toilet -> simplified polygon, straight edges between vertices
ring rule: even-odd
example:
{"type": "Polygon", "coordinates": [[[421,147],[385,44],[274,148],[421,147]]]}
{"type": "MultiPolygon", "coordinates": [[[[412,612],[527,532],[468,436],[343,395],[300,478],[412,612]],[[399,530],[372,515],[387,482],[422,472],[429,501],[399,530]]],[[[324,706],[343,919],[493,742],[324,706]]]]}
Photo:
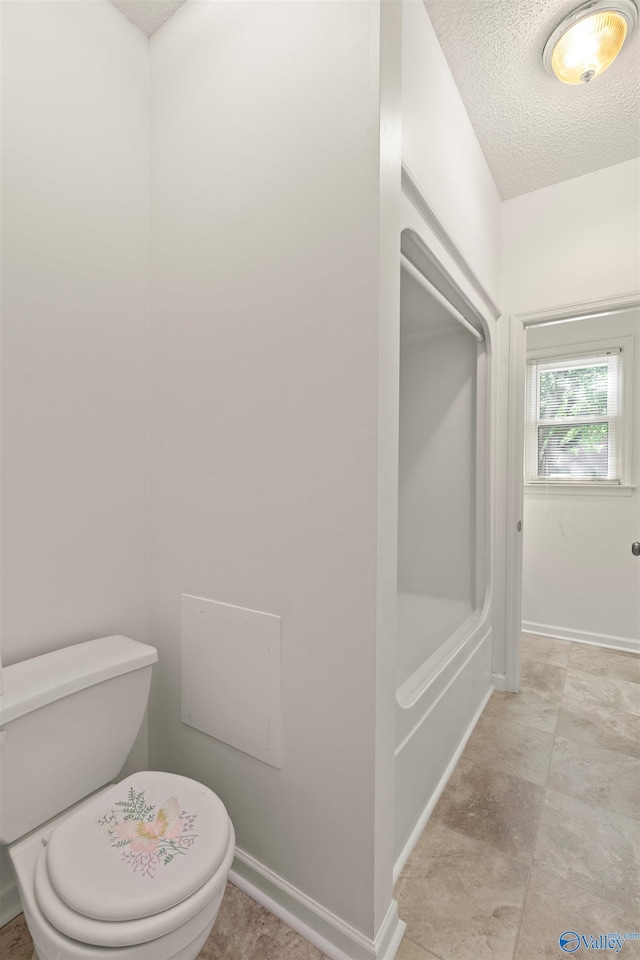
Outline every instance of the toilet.
{"type": "Polygon", "coordinates": [[[35,946],[34,960],[195,960],[213,927],[222,899],[235,848],[235,832],[222,801],[204,785],[180,775],[153,771],[139,772],[115,784],[144,718],[156,649],[123,636],[110,636],[75,645],[3,668],[4,693],[0,697],[0,842],[9,844],[9,855],[14,868],[24,913],[35,946]]]}

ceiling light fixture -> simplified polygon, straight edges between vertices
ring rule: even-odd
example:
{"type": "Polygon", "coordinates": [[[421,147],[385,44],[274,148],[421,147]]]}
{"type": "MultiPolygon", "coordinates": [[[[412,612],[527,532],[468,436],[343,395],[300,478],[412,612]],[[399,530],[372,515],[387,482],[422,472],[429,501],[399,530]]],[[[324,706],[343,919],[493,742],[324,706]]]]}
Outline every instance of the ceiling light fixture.
{"type": "Polygon", "coordinates": [[[587,83],[607,69],[616,58],[638,20],[638,11],[634,0],[588,0],[563,19],[552,33],[544,47],[543,60],[545,68],[563,82],[569,84],[587,83]]]}

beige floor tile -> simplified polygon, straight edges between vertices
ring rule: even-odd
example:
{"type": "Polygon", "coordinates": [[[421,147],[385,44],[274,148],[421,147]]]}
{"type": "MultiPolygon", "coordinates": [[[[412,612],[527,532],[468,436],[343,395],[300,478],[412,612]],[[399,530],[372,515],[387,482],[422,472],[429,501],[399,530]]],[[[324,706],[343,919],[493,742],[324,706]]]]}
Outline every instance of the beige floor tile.
{"type": "Polygon", "coordinates": [[[629,713],[636,716],[640,716],[640,684],[625,680],[615,679],[574,670],[569,667],[565,684],[565,693],[568,697],[590,701],[592,705],[600,705],[624,713],[629,713]]]}
{"type": "Polygon", "coordinates": [[[534,858],[534,865],[540,869],[573,884],[594,896],[631,907],[637,900],[640,871],[640,822],[547,789],[534,858]]]}
{"type": "Polygon", "coordinates": [[[472,839],[448,828],[430,823],[408,874],[403,874],[396,887],[400,916],[408,922],[406,937],[445,960],[498,960],[512,956],[524,901],[528,868],[526,864],[503,855],[489,845],[472,839]]]}
{"type": "Polygon", "coordinates": [[[0,928],[0,956],[5,960],[31,960],[33,952],[33,944],[23,914],[19,916],[0,928]]]}
{"type": "Polygon", "coordinates": [[[220,910],[212,931],[197,960],[277,960],[323,960],[322,953],[272,914],[232,884],[228,883],[220,910]]]}
{"type": "Polygon", "coordinates": [[[569,664],[571,669],[606,677],[640,683],[640,656],[629,653],[607,650],[597,646],[588,644],[572,643],[569,664]]]}
{"type": "Polygon", "coordinates": [[[253,946],[251,952],[244,955],[253,960],[327,960],[320,951],[281,921],[271,914],[267,915],[262,929],[253,946]]]}
{"type": "Polygon", "coordinates": [[[523,659],[521,666],[521,679],[522,687],[530,690],[534,690],[540,694],[551,699],[560,699],[563,693],[566,674],[566,667],[556,666],[551,664],[530,659],[523,659]]]}
{"type": "Polygon", "coordinates": [[[460,832],[471,838],[487,843],[504,854],[528,862],[532,855],[544,792],[544,788],[518,777],[510,776],[462,757],[432,815],[432,821],[460,832]]]}
{"type": "Polygon", "coordinates": [[[476,763],[494,767],[502,772],[542,785],[546,783],[551,757],[554,739],[553,734],[500,718],[483,714],[476,726],[465,749],[464,756],[476,763]]]}
{"type": "Polygon", "coordinates": [[[440,960],[437,956],[419,945],[408,939],[406,934],[397,952],[395,960],[440,960]]]}
{"type": "Polygon", "coordinates": [[[521,636],[521,643],[520,650],[522,662],[530,660],[566,668],[568,664],[571,647],[570,642],[540,636],[523,632],[521,636]]]}
{"type": "Polygon", "coordinates": [[[239,889],[229,882],[213,929],[199,956],[199,960],[219,960],[219,958],[236,956],[241,960],[247,956],[246,951],[252,948],[258,935],[263,912],[263,908],[239,889]]]}
{"type": "Polygon", "coordinates": [[[640,718],[619,711],[613,708],[595,704],[587,699],[576,699],[565,694],[561,704],[557,727],[557,735],[564,738],[576,740],[591,745],[640,757],[640,718]]]}
{"type": "Polygon", "coordinates": [[[556,736],[548,784],[549,788],[589,803],[636,819],[640,819],[640,760],[626,754],[590,745],[556,736]]]}
{"type": "MultiPolygon", "coordinates": [[[[596,937],[616,931],[620,933],[640,932],[640,920],[637,912],[593,896],[566,881],[534,868],[531,873],[525,904],[521,930],[515,956],[517,960],[543,960],[547,958],[557,958],[569,955],[560,949],[559,938],[565,932],[572,931],[580,935],[596,937]]],[[[637,960],[640,949],[640,942],[627,941],[618,953],[613,950],[586,950],[583,944],[576,953],[608,959],[615,957],[637,960]]]]}
{"type": "Polygon", "coordinates": [[[514,694],[495,691],[488,702],[483,715],[500,718],[509,722],[513,721],[550,733],[554,733],[558,717],[559,703],[533,690],[523,688],[518,694],[514,694]]]}

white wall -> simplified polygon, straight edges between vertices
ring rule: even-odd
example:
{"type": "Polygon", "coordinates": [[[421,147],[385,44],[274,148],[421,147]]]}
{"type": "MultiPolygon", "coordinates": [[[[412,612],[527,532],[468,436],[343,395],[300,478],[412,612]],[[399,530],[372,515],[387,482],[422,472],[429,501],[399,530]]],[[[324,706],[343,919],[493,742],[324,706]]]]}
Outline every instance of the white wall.
{"type": "Polygon", "coordinates": [[[490,295],[495,299],[498,292],[498,258],[501,200],[422,0],[403,0],[402,128],[402,160],[416,176],[422,191],[490,295]]]}
{"type": "Polygon", "coordinates": [[[500,303],[503,310],[510,313],[534,311],[571,303],[635,293],[640,289],[640,157],[506,201],[502,206],[500,303]]]}
{"type": "MultiPolygon", "coordinates": [[[[151,763],[199,778],[216,790],[228,806],[241,850],[370,939],[392,899],[393,670],[377,676],[381,656],[390,661],[389,642],[376,652],[378,408],[380,121],[380,11],[377,3],[275,3],[187,3],[151,41],[153,196],[152,475],[153,522],[151,639],[161,652],[152,708],[151,763]],[[182,591],[281,615],[283,768],[277,770],[180,723],[180,596],[182,591]],[[387,754],[376,756],[376,742],[387,745],[387,754]]],[[[382,325],[397,333],[398,216],[387,244],[397,294],[382,325]]],[[[396,153],[396,207],[400,201],[397,120],[391,103],[387,156],[396,153]]],[[[384,15],[395,19],[398,47],[384,53],[399,82],[399,23],[392,3],[384,15]]]]}
{"type": "Polygon", "coordinates": [[[84,3],[3,1],[2,12],[2,655],[6,665],[71,643],[115,632],[146,640],[147,471],[146,451],[149,199],[148,128],[148,60],[146,39],[105,0],[84,3]]]}
{"type": "MultiPolygon", "coordinates": [[[[533,492],[525,486],[522,619],[528,629],[543,629],[578,639],[600,639],[615,644],[614,638],[631,643],[640,641],[640,561],[631,554],[631,541],[640,538],[640,499],[637,487],[627,497],[611,492],[580,496],[570,491],[533,492]]],[[[595,341],[615,341],[619,337],[633,337],[633,364],[628,372],[633,384],[632,445],[633,458],[631,482],[638,485],[640,456],[640,314],[635,310],[619,316],[578,321],[571,323],[530,329],[527,334],[527,349],[557,348],[561,353],[595,341]]]]}
{"type": "Polygon", "coordinates": [[[2,654],[5,665],[77,641],[114,632],[145,638],[146,602],[147,469],[145,465],[148,296],[148,64],[144,37],[107,3],[9,2],[2,3],[3,188],[2,231],[3,541],[2,654]]]}
{"type": "MultiPolygon", "coordinates": [[[[477,341],[448,316],[449,333],[440,331],[430,336],[410,335],[401,339],[398,522],[398,589],[396,678],[399,686],[439,648],[468,617],[476,607],[476,487],[477,341]]],[[[422,291],[421,306],[424,315],[429,309],[430,299],[422,291]]],[[[401,301],[402,324],[407,307],[404,295],[401,301]]]]}
{"type": "Polygon", "coordinates": [[[476,387],[477,344],[470,334],[455,327],[450,334],[424,339],[404,339],[401,344],[398,569],[398,588],[412,592],[466,601],[473,608],[475,599],[476,387]]]}

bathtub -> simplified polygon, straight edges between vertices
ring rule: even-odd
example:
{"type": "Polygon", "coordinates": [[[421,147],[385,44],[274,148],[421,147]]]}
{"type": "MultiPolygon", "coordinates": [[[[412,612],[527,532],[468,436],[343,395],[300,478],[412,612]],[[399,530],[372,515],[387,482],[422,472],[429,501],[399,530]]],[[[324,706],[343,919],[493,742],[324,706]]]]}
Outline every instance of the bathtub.
{"type": "MultiPolygon", "coordinates": [[[[439,797],[492,690],[492,639],[490,519],[490,343],[455,321],[419,278],[433,267],[433,260],[415,232],[404,230],[401,250],[410,260],[410,270],[402,260],[400,298],[398,520],[398,569],[396,670],[395,823],[395,872],[398,876],[439,797]]],[[[457,305],[476,321],[476,331],[484,327],[467,302],[459,299],[457,305]]]]}
{"type": "Polygon", "coordinates": [[[398,686],[396,693],[396,707],[394,881],[402,870],[457,762],[466,742],[492,691],[492,633],[489,607],[481,611],[472,612],[445,641],[398,686]]]}

